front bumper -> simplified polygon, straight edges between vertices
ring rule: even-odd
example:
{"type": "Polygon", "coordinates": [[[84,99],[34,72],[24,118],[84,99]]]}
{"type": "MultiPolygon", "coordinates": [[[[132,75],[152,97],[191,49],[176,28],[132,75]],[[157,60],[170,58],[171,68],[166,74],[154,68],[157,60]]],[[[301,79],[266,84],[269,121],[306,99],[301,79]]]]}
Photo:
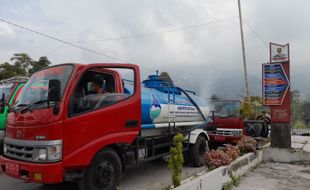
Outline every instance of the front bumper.
{"type": "Polygon", "coordinates": [[[0,169],[1,173],[4,173],[11,177],[30,182],[33,182],[47,184],[52,184],[59,183],[63,182],[64,176],[64,171],[63,164],[62,162],[52,163],[41,164],[35,163],[31,163],[14,160],[9,159],[3,156],[0,156],[0,169]],[[18,171],[16,175],[8,174],[6,171],[6,165],[9,164],[13,164],[18,166],[18,171]],[[41,178],[35,177],[35,175],[38,176],[36,175],[41,174],[41,178]]]}
{"type": "Polygon", "coordinates": [[[221,135],[209,133],[210,142],[214,142],[224,144],[224,143],[237,144],[237,143],[241,138],[241,136],[235,136],[221,135]]]}

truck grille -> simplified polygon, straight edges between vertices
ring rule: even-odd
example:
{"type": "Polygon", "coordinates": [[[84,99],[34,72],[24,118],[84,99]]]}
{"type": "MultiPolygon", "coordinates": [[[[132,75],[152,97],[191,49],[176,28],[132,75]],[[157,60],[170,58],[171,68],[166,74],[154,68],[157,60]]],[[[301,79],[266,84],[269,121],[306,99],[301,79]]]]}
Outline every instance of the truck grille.
{"type": "Polygon", "coordinates": [[[6,142],[6,148],[7,150],[5,154],[8,157],[14,158],[19,160],[32,161],[33,159],[34,148],[32,147],[23,146],[19,146],[11,144],[7,144],[6,142]]]}
{"type": "Polygon", "coordinates": [[[224,129],[217,129],[216,133],[217,135],[230,136],[240,136],[242,134],[242,130],[238,130],[224,129]]]}

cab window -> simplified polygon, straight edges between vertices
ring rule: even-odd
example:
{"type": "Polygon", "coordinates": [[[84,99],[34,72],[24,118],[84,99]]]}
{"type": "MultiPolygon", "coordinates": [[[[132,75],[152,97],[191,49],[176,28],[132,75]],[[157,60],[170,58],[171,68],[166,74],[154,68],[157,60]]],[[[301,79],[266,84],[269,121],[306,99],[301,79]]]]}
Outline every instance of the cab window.
{"type": "MultiPolygon", "coordinates": [[[[81,77],[70,99],[70,103],[69,112],[70,116],[77,115],[95,110],[109,106],[121,101],[127,98],[133,94],[133,88],[130,90],[125,87],[123,76],[119,69],[107,68],[94,68],[86,71],[81,77]]],[[[125,70],[130,70],[129,68],[125,70]]]]}

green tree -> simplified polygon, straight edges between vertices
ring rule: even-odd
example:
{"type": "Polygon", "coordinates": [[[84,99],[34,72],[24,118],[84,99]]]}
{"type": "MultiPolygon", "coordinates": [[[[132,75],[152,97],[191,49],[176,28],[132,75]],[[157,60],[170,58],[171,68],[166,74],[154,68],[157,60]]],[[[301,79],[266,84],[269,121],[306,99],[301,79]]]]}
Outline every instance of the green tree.
{"type": "Polygon", "coordinates": [[[42,69],[50,65],[51,63],[46,56],[42,56],[44,57],[40,57],[38,61],[33,61],[31,65],[32,67],[33,68],[29,69],[29,74],[32,74],[37,71],[42,69]]]}
{"type": "Polygon", "coordinates": [[[12,77],[19,75],[23,75],[24,74],[23,70],[21,70],[17,67],[14,65],[10,64],[7,62],[6,62],[0,65],[0,80],[12,77]]]}
{"type": "Polygon", "coordinates": [[[300,95],[300,91],[298,90],[293,90],[291,93],[291,104],[292,114],[292,118],[293,122],[300,120],[301,120],[303,114],[302,105],[302,101],[300,95]]]}
{"type": "Polygon", "coordinates": [[[28,54],[22,53],[17,53],[9,60],[12,61],[14,65],[20,72],[19,74],[24,75],[28,75],[28,71],[29,69],[32,65],[33,61],[34,60],[27,55],[28,54]]]}
{"type": "Polygon", "coordinates": [[[35,72],[41,69],[50,65],[52,63],[44,56],[39,58],[38,62],[34,60],[24,53],[15,53],[11,59],[10,58],[11,63],[7,62],[0,64],[0,80],[16,76],[29,76],[33,74],[35,72]]]}
{"type": "Polygon", "coordinates": [[[250,104],[245,98],[244,101],[242,103],[240,112],[242,117],[246,119],[254,119],[260,114],[259,111],[261,109],[262,105],[262,101],[261,97],[257,96],[251,96],[250,99],[250,104]]]}
{"type": "Polygon", "coordinates": [[[168,72],[161,72],[160,77],[159,75],[159,79],[164,80],[162,81],[173,83],[173,81],[170,76],[168,72]]]}
{"type": "Polygon", "coordinates": [[[303,114],[302,118],[305,122],[306,123],[308,128],[310,128],[310,124],[309,126],[310,122],[310,102],[308,101],[304,101],[306,102],[303,102],[302,106],[303,114]]]}

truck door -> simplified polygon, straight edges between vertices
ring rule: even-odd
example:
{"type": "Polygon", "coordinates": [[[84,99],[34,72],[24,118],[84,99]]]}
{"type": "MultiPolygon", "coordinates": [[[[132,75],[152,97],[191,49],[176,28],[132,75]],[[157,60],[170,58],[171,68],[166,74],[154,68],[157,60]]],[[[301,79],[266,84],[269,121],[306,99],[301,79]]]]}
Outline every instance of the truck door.
{"type": "Polygon", "coordinates": [[[70,164],[85,162],[86,165],[95,153],[99,150],[108,145],[115,144],[128,144],[132,143],[139,133],[141,128],[141,102],[140,75],[138,66],[130,64],[92,64],[85,67],[80,73],[75,82],[70,90],[71,94],[67,99],[68,118],[64,121],[64,147],[63,151],[64,161],[70,164]]]}

